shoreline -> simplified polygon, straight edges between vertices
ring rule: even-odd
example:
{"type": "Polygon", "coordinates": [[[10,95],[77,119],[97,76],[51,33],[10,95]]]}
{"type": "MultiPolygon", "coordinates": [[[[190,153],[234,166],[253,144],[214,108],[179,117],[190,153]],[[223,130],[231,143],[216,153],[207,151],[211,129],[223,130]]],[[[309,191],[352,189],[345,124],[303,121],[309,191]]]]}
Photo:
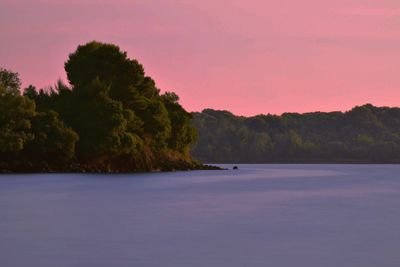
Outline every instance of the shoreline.
{"type": "Polygon", "coordinates": [[[0,170],[0,175],[5,174],[127,174],[150,173],[164,173],[184,171],[189,171],[212,170],[225,170],[227,169],[216,166],[208,164],[201,164],[199,165],[192,166],[189,168],[176,168],[154,169],[150,170],[116,171],[106,171],[102,170],[96,171],[84,170],[71,170],[67,171],[53,170],[55,171],[49,170],[30,170],[18,171],[0,170]]]}

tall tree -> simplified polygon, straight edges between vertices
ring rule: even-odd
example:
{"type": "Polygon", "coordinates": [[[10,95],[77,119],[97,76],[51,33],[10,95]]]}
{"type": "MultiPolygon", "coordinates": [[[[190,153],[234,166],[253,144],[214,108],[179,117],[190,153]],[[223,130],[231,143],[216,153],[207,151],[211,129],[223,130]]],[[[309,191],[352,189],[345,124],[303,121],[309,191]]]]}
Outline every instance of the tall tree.
{"type": "Polygon", "coordinates": [[[0,69],[0,153],[3,154],[3,158],[8,156],[4,153],[15,153],[21,151],[29,140],[33,139],[30,120],[35,114],[35,106],[34,102],[25,97],[20,95],[19,87],[21,83],[19,79],[18,74],[4,69],[0,69]]]}

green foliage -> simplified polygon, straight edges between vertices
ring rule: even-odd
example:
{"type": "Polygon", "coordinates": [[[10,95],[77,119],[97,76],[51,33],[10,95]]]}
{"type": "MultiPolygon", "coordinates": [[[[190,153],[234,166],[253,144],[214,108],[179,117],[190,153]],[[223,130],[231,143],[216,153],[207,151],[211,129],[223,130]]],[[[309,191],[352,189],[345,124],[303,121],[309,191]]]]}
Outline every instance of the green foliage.
{"type": "Polygon", "coordinates": [[[1,85],[3,91],[7,93],[15,94],[19,94],[19,91],[21,84],[18,73],[13,72],[3,68],[0,68],[0,87],[1,85]]]}
{"type": "Polygon", "coordinates": [[[107,97],[108,88],[97,79],[87,86],[91,88],[86,89],[87,95],[75,98],[74,107],[71,112],[73,113],[69,121],[70,125],[76,130],[80,137],[77,147],[78,156],[85,159],[103,155],[108,153],[112,154],[119,153],[126,153],[135,152],[137,141],[134,134],[127,131],[128,123],[132,123],[133,117],[132,112],[125,111],[121,103],[113,100],[107,97]]]}
{"type": "Polygon", "coordinates": [[[194,113],[195,125],[199,132],[199,139],[192,149],[193,155],[206,162],[250,162],[254,163],[277,162],[400,162],[400,108],[380,108],[369,105],[356,107],[346,113],[338,112],[324,113],[320,112],[300,114],[294,113],[285,113],[280,116],[270,115],[260,115],[247,118],[235,116],[226,111],[205,110],[200,113],[194,113]]]}
{"type": "Polygon", "coordinates": [[[7,156],[3,153],[15,153],[21,151],[27,142],[32,139],[30,119],[35,115],[35,107],[34,102],[20,95],[19,90],[20,82],[17,74],[0,68],[0,153],[5,157],[7,156]]]}
{"type": "Polygon", "coordinates": [[[195,142],[197,137],[197,133],[195,129],[191,123],[192,119],[192,115],[184,110],[182,106],[178,103],[179,97],[175,93],[171,92],[167,92],[162,96],[162,100],[169,114],[170,121],[171,125],[171,132],[169,140],[168,138],[169,147],[187,154],[189,153],[189,149],[191,144],[195,142]]]}
{"type": "Polygon", "coordinates": [[[61,164],[67,164],[73,160],[75,153],[75,145],[78,139],[78,135],[70,128],[65,126],[63,122],[60,119],[58,113],[52,111],[38,113],[32,120],[32,132],[34,135],[34,139],[27,143],[26,152],[29,154],[32,162],[34,160],[36,164],[44,164],[55,169],[61,164]]]}
{"type": "Polygon", "coordinates": [[[77,50],[69,56],[69,60],[65,64],[65,68],[69,82],[75,87],[80,86],[84,87],[89,84],[95,79],[98,78],[107,85],[111,85],[115,88],[127,90],[130,85],[137,83],[143,78],[144,72],[143,68],[137,61],[128,59],[126,52],[122,52],[118,46],[111,44],[105,44],[93,41],[84,45],[78,46],[77,50]]]}
{"type": "Polygon", "coordinates": [[[38,90],[32,85],[25,89],[23,97],[19,93],[20,82],[17,74],[3,70],[0,76],[3,80],[0,89],[0,130],[0,153],[4,151],[4,157],[0,157],[0,169],[57,170],[118,171],[130,171],[180,168],[192,168],[198,165],[189,156],[189,149],[196,136],[195,130],[191,124],[191,114],[185,111],[178,103],[179,97],[172,93],[161,95],[153,79],[145,75],[143,67],[135,60],[128,58],[126,52],[122,52],[118,46],[93,41],[78,47],[76,51],[70,54],[65,66],[70,86],[66,85],[61,81],[46,90],[42,89],[38,90]],[[21,152],[9,161],[4,160],[7,152],[21,152]]]}

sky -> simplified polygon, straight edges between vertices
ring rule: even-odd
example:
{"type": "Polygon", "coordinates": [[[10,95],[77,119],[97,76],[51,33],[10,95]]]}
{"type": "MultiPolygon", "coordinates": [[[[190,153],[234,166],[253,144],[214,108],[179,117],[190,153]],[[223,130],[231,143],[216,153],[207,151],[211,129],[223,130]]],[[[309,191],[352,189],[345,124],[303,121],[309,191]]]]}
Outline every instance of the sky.
{"type": "Polygon", "coordinates": [[[250,115],[270,113],[347,110],[354,106],[369,103],[380,106],[400,106],[400,0],[188,0],[0,0],[0,66],[18,72],[25,86],[32,84],[39,88],[51,86],[60,78],[66,81],[63,66],[69,55],[80,44],[95,40],[119,45],[130,57],[138,60],[144,65],[147,75],[153,77],[161,91],[174,91],[180,96],[182,105],[189,111],[200,111],[205,108],[224,109],[240,115],[250,115]]]}

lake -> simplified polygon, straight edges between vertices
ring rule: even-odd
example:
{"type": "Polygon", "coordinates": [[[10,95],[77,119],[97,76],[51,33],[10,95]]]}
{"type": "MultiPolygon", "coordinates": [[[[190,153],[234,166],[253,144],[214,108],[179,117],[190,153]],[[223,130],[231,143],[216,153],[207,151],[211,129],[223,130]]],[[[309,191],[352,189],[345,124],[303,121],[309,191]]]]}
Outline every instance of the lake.
{"type": "MultiPolygon", "coordinates": [[[[0,175],[0,266],[9,267],[31,266],[50,267],[96,267],[169,266],[173,267],[248,266],[363,267],[400,267],[400,165],[267,165],[238,165],[240,170],[178,172],[168,173],[107,175],[86,174],[0,175]]],[[[230,168],[234,165],[223,165],[230,168]]]]}

